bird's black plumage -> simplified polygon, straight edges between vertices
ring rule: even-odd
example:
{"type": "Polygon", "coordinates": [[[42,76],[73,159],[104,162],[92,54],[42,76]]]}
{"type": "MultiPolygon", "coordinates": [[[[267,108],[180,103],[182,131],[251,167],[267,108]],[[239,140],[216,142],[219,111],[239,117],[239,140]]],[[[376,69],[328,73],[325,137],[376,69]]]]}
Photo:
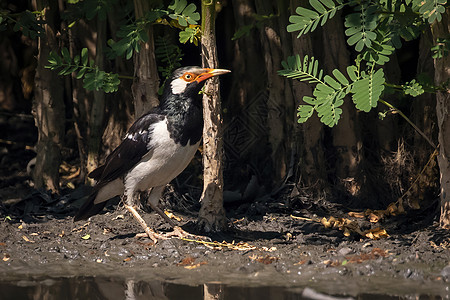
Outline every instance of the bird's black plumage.
{"type": "Polygon", "coordinates": [[[158,107],[140,117],[132,125],[121,143],[106,159],[104,164],[91,172],[88,176],[98,181],[93,191],[75,216],[75,221],[87,218],[100,212],[104,207],[107,200],[124,192],[128,206],[134,206],[133,200],[136,192],[153,188],[150,201],[154,208],[165,186],[184,169],[192,158],[201,139],[203,126],[202,101],[199,92],[207,78],[229,72],[230,71],[217,69],[203,69],[199,67],[186,67],[175,70],[167,82],[158,107]]]}

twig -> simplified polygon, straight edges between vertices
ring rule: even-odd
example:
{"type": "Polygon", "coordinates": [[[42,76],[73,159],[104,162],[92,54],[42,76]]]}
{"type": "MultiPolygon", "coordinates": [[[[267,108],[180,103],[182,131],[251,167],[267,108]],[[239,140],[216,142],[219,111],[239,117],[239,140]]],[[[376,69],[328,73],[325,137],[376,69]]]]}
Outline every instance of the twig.
{"type": "Polygon", "coordinates": [[[395,107],[391,104],[381,99],[379,99],[379,103],[380,102],[387,106],[398,113],[415,129],[437,152],[437,147],[425,134],[425,133],[418,128],[404,113],[395,107]]]}

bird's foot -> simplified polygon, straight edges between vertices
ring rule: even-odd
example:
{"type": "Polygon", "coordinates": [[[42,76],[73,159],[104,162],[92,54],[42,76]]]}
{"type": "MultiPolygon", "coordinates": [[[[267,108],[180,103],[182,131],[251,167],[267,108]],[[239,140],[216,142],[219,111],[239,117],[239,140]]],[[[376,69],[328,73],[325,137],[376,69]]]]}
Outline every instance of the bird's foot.
{"type": "Polygon", "coordinates": [[[210,237],[201,236],[192,234],[184,230],[180,227],[178,226],[174,226],[173,231],[164,234],[160,234],[155,232],[149,228],[145,229],[145,233],[140,233],[135,236],[138,237],[148,237],[154,241],[155,245],[158,239],[166,240],[171,238],[190,239],[194,239],[206,241],[210,241],[210,237]]]}
{"type": "Polygon", "coordinates": [[[146,232],[142,233],[139,233],[134,236],[137,238],[146,237],[150,238],[153,242],[155,244],[157,243],[159,239],[164,240],[166,240],[170,237],[167,237],[163,234],[156,233],[156,232],[151,229],[151,228],[148,227],[143,230],[146,232]]]}
{"type": "Polygon", "coordinates": [[[188,239],[186,238],[192,239],[205,240],[209,241],[211,239],[208,237],[197,235],[192,234],[184,230],[180,227],[178,226],[174,226],[173,231],[171,232],[166,233],[165,236],[172,237],[177,237],[181,239],[188,239]]]}

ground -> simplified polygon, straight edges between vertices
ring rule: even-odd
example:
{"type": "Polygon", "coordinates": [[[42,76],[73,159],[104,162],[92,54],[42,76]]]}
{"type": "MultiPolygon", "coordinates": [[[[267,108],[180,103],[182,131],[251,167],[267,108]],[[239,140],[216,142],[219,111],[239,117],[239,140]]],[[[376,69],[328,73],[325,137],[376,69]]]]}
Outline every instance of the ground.
{"type": "MultiPolygon", "coordinates": [[[[291,196],[289,187],[277,195],[265,196],[245,202],[226,203],[228,229],[220,233],[205,233],[195,227],[199,205],[196,201],[198,195],[168,187],[162,205],[176,216],[185,230],[210,237],[211,243],[177,239],[161,240],[155,245],[147,238],[135,238],[142,229],[117,201],[110,204],[102,214],[93,217],[88,221],[74,223],[72,218],[90,188],[81,186],[74,190],[67,188],[58,196],[32,189],[26,168],[33,155],[32,150],[20,143],[2,143],[0,179],[0,299],[25,299],[38,298],[55,299],[67,298],[122,299],[118,295],[149,295],[156,299],[197,299],[210,294],[219,299],[262,299],[266,298],[303,299],[323,299],[327,295],[365,299],[380,299],[417,298],[450,299],[450,232],[438,228],[436,204],[419,210],[410,210],[395,216],[384,215],[378,222],[353,214],[339,205],[314,198],[291,196]],[[352,226],[332,228],[331,216],[336,217],[335,225],[344,220],[353,220],[352,226]],[[378,227],[371,239],[360,234],[378,227]]],[[[171,231],[170,227],[155,212],[145,212],[144,217],[150,226],[160,232],[171,231]]]]}
{"type": "MultiPolygon", "coordinates": [[[[27,199],[11,207],[2,209],[0,224],[0,259],[1,269],[0,282],[9,283],[43,277],[55,278],[79,276],[88,277],[104,277],[148,282],[154,280],[167,283],[191,286],[200,286],[205,283],[219,283],[229,286],[311,288],[322,293],[353,296],[364,294],[396,295],[400,296],[427,295],[449,297],[450,273],[450,239],[447,231],[439,229],[436,223],[414,213],[391,218],[382,224],[390,236],[375,240],[364,238],[355,233],[345,236],[341,230],[326,228],[321,224],[311,220],[315,218],[306,208],[293,212],[306,219],[297,219],[282,211],[283,204],[273,199],[269,202],[250,204],[245,215],[228,215],[230,228],[224,233],[209,234],[213,241],[227,242],[211,244],[177,239],[161,240],[155,245],[147,238],[136,238],[135,234],[142,230],[136,221],[120,206],[111,205],[103,214],[92,217],[89,221],[73,223],[72,218],[77,201],[68,196],[55,200],[36,192],[27,199]],[[259,214],[251,207],[267,205],[266,213],[259,214]],[[27,210],[27,215],[19,215],[27,210]]],[[[203,234],[195,229],[195,213],[174,210],[174,215],[182,218],[181,223],[187,231],[203,234]]],[[[159,215],[151,212],[144,215],[150,226],[162,232],[171,230],[159,215]]],[[[164,203],[173,200],[169,192],[164,203]]]]}

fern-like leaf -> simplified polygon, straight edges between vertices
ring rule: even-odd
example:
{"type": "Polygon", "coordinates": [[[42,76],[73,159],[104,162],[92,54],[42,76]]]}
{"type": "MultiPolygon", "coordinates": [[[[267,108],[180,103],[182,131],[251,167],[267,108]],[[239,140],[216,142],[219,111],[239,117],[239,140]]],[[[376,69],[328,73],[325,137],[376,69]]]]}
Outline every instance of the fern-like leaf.
{"type": "Polygon", "coordinates": [[[406,95],[410,95],[414,97],[416,97],[424,93],[425,92],[422,85],[414,79],[406,83],[403,87],[404,92],[406,95]]]}
{"type": "Polygon", "coordinates": [[[431,24],[435,21],[441,22],[440,21],[442,20],[442,16],[445,12],[445,5],[447,4],[447,0],[415,0],[413,1],[419,8],[419,13],[422,15],[423,19],[427,20],[429,24],[431,24]]]}
{"type": "Polygon", "coordinates": [[[168,7],[172,12],[169,15],[170,18],[178,21],[179,25],[183,27],[187,27],[189,23],[189,25],[196,25],[200,18],[200,14],[196,12],[197,6],[193,3],[188,4],[186,0],[174,0],[173,4],[168,7]]]}
{"type": "Polygon", "coordinates": [[[361,52],[365,47],[369,47],[372,45],[372,41],[376,39],[377,35],[374,31],[377,26],[378,22],[378,14],[376,14],[377,8],[375,5],[370,6],[366,4],[364,4],[357,7],[360,12],[353,13],[346,16],[345,21],[345,25],[347,28],[345,34],[350,37],[347,39],[347,43],[351,46],[355,46],[355,51],[361,52]]]}
{"type": "Polygon", "coordinates": [[[297,7],[296,11],[297,15],[292,15],[289,19],[290,23],[287,27],[287,32],[292,32],[299,31],[298,38],[302,35],[315,30],[319,24],[322,26],[330,19],[335,15],[338,10],[342,9],[345,5],[339,0],[337,1],[338,5],[332,0],[309,0],[310,5],[314,10],[309,9],[302,7],[297,7]]]}
{"type": "Polygon", "coordinates": [[[353,97],[353,101],[355,104],[356,108],[366,112],[369,112],[372,108],[376,107],[379,99],[384,89],[384,85],[385,79],[383,69],[378,69],[376,72],[368,74],[363,75],[362,78],[354,82],[352,89],[353,97]]]}
{"type": "Polygon", "coordinates": [[[301,61],[300,55],[292,56],[287,58],[287,60],[282,62],[283,69],[278,71],[279,75],[294,79],[311,83],[317,83],[322,81],[323,70],[319,69],[318,65],[318,61],[313,57],[310,58],[306,55],[301,61]]]}

